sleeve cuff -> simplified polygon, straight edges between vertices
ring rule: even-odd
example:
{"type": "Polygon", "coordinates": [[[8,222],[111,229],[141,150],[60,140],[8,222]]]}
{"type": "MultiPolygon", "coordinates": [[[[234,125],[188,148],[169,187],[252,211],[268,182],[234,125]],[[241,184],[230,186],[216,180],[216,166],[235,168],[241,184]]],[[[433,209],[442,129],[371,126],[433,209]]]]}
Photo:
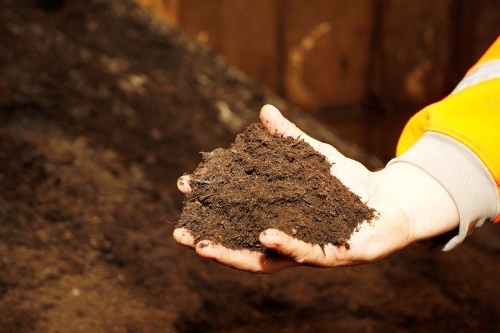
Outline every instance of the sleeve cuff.
{"type": "Polygon", "coordinates": [[[466,237],[472,232],[474,227],[478,227],[488,220],[492,220],[497,216],[499,209],[498,204],[499,200],[497,186],[491,174],[487,168],[474,152],[460,142],[445,135],[434,132],[426,132],[412,147],[400,156],[390,161],[387,165],[403,162],[412,164],[422,169],[439,182],[448,192],[454,201],[459,214],[460,222],[457,235],[447,242],[442,251],[451,250],[463,242],[466,237]]]}

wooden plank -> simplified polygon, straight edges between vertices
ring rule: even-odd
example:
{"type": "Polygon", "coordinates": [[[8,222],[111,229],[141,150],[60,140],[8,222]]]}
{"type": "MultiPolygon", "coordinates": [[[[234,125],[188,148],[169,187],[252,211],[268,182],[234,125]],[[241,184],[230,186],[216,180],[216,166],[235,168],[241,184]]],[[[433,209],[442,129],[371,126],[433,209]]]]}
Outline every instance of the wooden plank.
{"type": "Polygon", "coordinates": [[[406,1],[394,0],[383,0],[380,12],[381,17],[377,19],[380,25],[377,38],[374,63],[370,84],[371,93],[384,100],[384,104],[392,106],[414,104],[416,109],[441,98],[448,93],[445,89],[445,78],[450,56],[451,38],[451,15],[453,0],[436,1],[432,0],[413,0],[409,6],[406,1]]]}
{"type": "Polygon", "coordinates": [[[180,0],[135,0],[135,2],[144,7],[148,9],[160,17],[161,17],[173,24],[178,24],[178,20],[180,0]]]}
{"type": "Polygon", "coordinates": [[[210,46],[216,49],[220,42],[218,37],[220,33],[218,23],[218,15],[221,4],[221,0],[207,0],[203,1],[189,0],[180,0],[179,19],[179,24],[188,35],[195,38],[202,43],[210,46]]]}
{"type": "Polygon", "coordinates": [[[273,89],[278,88],[278,53],[277,42],[278,26],[276,9],[276,1],[272,0],[225,0],[222,9],[219,23],[223,23],[224,28],[223,32],[224,44],[221,49],[223,54],[234,64],[245,72],[251,77],[259,80],[273,89]]]}
{"type": "Polygon", "coordinates": [[[455,0],[454,3],[452,50],[448,72],[447,84],[448,90],[452,90],[463,77],[465,74],[475,63],[499,36],[500,28],[500,1],[496,0],[481,0],[473,2],[466,0],[455,0]]]}
{"type": "Polygon", "coordinates": [[[309,109],[333,105],[350,105],[360,103],[365,94],[367,66],[368,62],[373,15],[373,1],[363,0],[354,1],[350,0],[287,0],[283,6],[284,12],[284,41],[286,53],[285,64],[285,97],[293,103],[309,109]]]}
{"type": "Polygon", "coordinates": [[[188,35],[195,37],[198,41],[206,44],[226,57],[229,63],[237,67],[250,77],[260,81],[274,90],[278,89],[279,82],[278,71],[277,29],[276,0],[207,0],[203,1],[191,0],[181,0],[180,23],[188,35]]]}

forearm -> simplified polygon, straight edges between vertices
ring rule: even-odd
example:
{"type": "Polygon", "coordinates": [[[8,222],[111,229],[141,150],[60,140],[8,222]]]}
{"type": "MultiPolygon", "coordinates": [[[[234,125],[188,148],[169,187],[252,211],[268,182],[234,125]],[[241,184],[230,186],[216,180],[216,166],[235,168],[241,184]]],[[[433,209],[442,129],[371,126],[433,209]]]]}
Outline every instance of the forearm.
{"type": "Polygon", "coordinates": [[[440,101],[426,107],[410,119],[399,140],[395,159],[389,163],[388,167],[402,163],[409,163],[423,170],[440,184],[450,195],[458,212],[460,222],[457,235],[450,240],[442,250],[448,250],[460,244],[473,229],[487,221],[500,222],[500,156],[499,152],[500,140],[500,131],[498,131],[498,117],[500,110],[500,36],[468,73],[451,94],[440,101]]]}
{"type": "Polygon", "coordinates": [[[445,245],[444,250],[452,249],[463,241],[467,235],[471,233],[474,227],[482,225],[484,221],[494,219],[497,214],[498,198],[496,183],[486,167],[479,157],[467,147],[454,139],[438,133],[428,132],[413,146],[405,153],[388,164],[387,169],[398,168],[404,168],[408,174],[408,180],[399,180],[407,183],[409,193],[402,192],[403,205],[413,194],[419,201],[415,202],[415,207],[408,207],[409,214],[414,220],[417,238],[426,238],[452,229],[459,226],[457,234],[445,245]],[[419,176],[415,168],[424,174],[419,176]],[[428,225],[436,222],[435,226],[428,225]],[[421,181],[423,184],[414,184],[421,181]]]}
{"type": "Polygon", "coordinates": [[[384,186],[385,190],[395,203],[404,213],[410,229],[410,242],[413,242],[433,237],[454,229],[459,225],[459,215],[453,200],[444,187],[429,174],[413,164],[400,162],[402,163],[392,163],[382,170],[377,172],[376,176],[384,186]]]}

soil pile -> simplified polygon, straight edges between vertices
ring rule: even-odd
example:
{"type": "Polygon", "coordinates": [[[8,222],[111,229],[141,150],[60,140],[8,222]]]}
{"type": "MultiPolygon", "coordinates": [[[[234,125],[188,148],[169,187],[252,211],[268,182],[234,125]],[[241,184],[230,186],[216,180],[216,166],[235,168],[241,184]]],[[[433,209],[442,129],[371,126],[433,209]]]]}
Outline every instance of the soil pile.
{"type": "Polygon", "coordinates": [[[260,107],[265,103],[275,104],[304,131],[337,147],[346,145],[332,141],[325,126],[295,110],[261,86],[250,81],[214,53],[196,44],[179,31],[155,20],[127,0],[0,0],[0,332],[39,333],[226,332],[496,332],[500,330],[500,304],[493,295],[500,295],[500,271],[498,267],[500,228],[487,225],[479,229],[466,243],[450,253],[428,252],[415,245],[376,264],[330,270],[298,268],[267,276],[238,272],[199,258],[171,238],[181,212],[183,196],[176,189],[177,178],[186,171],[195,170],[200,161],[199,152],[229,146],[236,134],[257,120],[260,107]]]}
{"type": "Polygon", "coordinates": [[[193,173],[191,183],[193,191],[187,195],[185,205],[178,226],[187,228],[194,234],[196,242],[205,239],[214,241],[232,249],[247,249],[265,253],[265,248],[259,243],[259,234],[269,228],[275,228],[306,242],[323,246],[329,243],[349,247],[348,239],[361,222],[373,220],[374,211],[366,206],[361,200],[336,178],[331,175],[329,162],[306,142],[288,137],[273,136],[263,128],[262,124],[253,124],[243,133],[238,135],[235,142],[227,149],[217,149],[209,153],[203,153],[203,161],[193,173]]]}

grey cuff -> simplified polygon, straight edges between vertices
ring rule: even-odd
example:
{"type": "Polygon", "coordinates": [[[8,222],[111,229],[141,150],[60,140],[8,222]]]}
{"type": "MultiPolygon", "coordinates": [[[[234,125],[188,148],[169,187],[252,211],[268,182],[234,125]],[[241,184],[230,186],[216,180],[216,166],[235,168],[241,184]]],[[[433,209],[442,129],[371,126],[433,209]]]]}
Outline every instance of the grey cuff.
{"type": "Polygon", "coordinates": [[[492,220],[497,216],[499,209],[499,202],[497,186],[490,172],[484,164],[475,153],[462,143],[445,135],[434,132],[426,132],[411,148],[399,157],[390,161],[388,165],[399,162],[404,162],[412,164],[422,169],[439,182],[448,192],[454,201],[458,211],[460,222],[457,235],[447,242],[442,251],[451,250],[461,243],[472,232],[474,227],[479,227],[487,220],[492,220]]]}

